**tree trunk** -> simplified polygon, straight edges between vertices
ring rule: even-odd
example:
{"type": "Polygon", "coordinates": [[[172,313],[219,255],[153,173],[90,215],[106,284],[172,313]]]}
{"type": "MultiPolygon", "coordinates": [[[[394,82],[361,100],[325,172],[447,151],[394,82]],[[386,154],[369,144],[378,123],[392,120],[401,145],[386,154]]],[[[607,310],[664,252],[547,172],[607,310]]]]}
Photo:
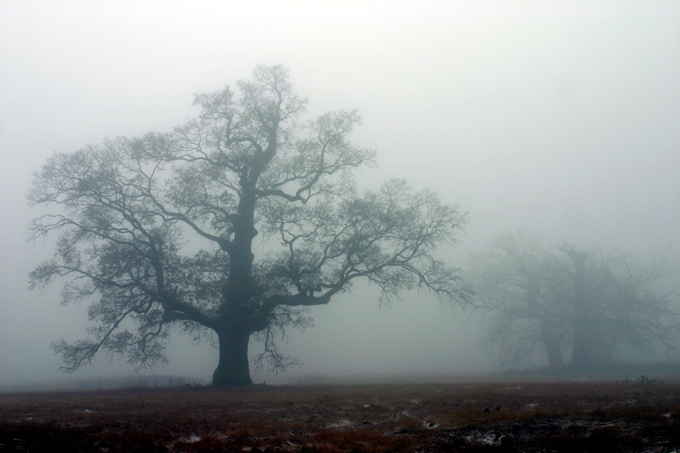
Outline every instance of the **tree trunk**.
{"type": "Polygon", "coordinates": [[[593,332],[594,327],[591,318],[586,314],[580,313],[572,319],[573,329],[572,366],[581,369],[587,369],[599,365],[598,345],[593,332]]]}
{"type": "Polygon", "coordinates": [[[561,348],[559,342],[555,337],[552,327],[543,322],[541,326],[541,333],[544,345],[549,362],[549,368],[560,368],[563,364],[563,360],[561,348]]]}
{"type": "Polygon", "coordinates": [[[588,369],[597,368],[607,364],[604,351],[605,345],[605,334],[597,304],[596,296],[587,287],[587,273],[585,264],[588,257],[584,253],[577,256],[570,256],[574,263],[573,315],[572,319],[573,337],[572,358],[571,363],[574,368],[581,369],[588,369]]]}
{"type": "Polygon", "coordinates": [[[248,348],[250,336],[250,331],[238,326],[230,326],[217,332],[219,341],[219,363],[213,375],[213,385],[217,387],[241,387],[253,385],[250,375],[249,369],[248,348]]]}

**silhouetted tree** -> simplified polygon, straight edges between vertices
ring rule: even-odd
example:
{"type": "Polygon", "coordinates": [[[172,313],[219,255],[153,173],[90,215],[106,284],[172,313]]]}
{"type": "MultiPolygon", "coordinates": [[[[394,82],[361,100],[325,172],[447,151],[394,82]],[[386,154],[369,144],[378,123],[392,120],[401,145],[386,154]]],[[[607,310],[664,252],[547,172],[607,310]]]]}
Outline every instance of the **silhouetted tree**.
{"type": "Polygon", "coordinates": [[[307,102],[294,93],[286,68],[258,66],[251,81],[240,81],[236,93],[229,88],[194,98],[201,111],[200,115],[170,133],[151,133],[139,138],[120,138],[70,153],[55,154],[37,175],[29,197],[33,205],[55,205],[61,209],[34,220],[32,238],[59,233],[55,257],[31,273],[32,286],[41,287],[57,277],[65,278],[64,303],[90,299],[91,339],[70,343],[61,341],[53,345],[68,371],[76,370],[102,350],[127,355],[129,361],[145,366],[165,361],[164,342],[173,327],[189,333],[196,339],[214,331],[219,347],[219,363],[212,378],[215,386],[251,385],[248,352],[250,336],[259,334],[265,346],[259,360],[268,360],[274,369],[284,369],[296,360],[281,353],[275,339],[291,327],[303,329],[313,321],[304,313],[307,307],[329,303],[333,296],[349,289],[357,278],[379,286],[386,302],[402,290],[425,288],[448,302],[466,302],[467,295],[458,270],[436,259],[432,253],[439,243],[454,242],[454,234],[467,220],[454,206],[441,204],[434,192],[412,192],[404,181],[388,181],[378,190],[357,195],[351,170],[374,162],[374,152],[353,147],[346,139],[361,119],[356,111],[329,112],[308,123],[301,121],[307,102]],[[190,249],[196,250],[196,236],[212,245],[192,255],[190,249]],[[261,252],[255,255],[254,238],[259,234],[261,252]]]}
{"type": "Polygon", "coordinates": [[[484,341],[488,348],[498,350],[503,365],[516,365],[522,362],[538,347],[543,347],[551,367],[558,367],[564,364],[564,343],[568,333],[569,306],[554,297],[556,286],[563,282],[555,276],[560,275],[553,257],[541,247],[539,239],[522,232],[518,232],[497,238],[486,252],[474,255],[470,275],[476,290],[476,300],[480,307],[490,312],[492,316],[484,341]]]}
{"type": "Polygon", "coordinates": [[[524,233],[516,233],[504,236],[493,242],[488,251],[474,257],[471,277],[476,283],[478,303],[492,313],[492,321],[485,337],[485,345],[500,351],[501,361],[505,364],[518,364],[539,346],[543,346],[550,368],[563,365],[565,354],[571,349],[571,367],[583,369],[604,366],[613,363],[615,348],[623,346],[630,346],[649,351],[654,345],[662,345],[668,350],[674,349],[679,332],[679,319],[672,293],[662,294],[654,286],[666,273],[661,265],[646,267],[634,261],[630,256],[620,253],[606,254],[600,251],[590,251],[567,244],[561,245],[555,250],[542,246],[539,240],[524,233]]]}
{"type": "MultiPolygon", "coordinates": [[[[594,364],[605,364],[613,362],[615,349],[620,346],[633,347],[650,354],[654,345],[663,346],[667,353],[677,349],[677,342],[680,337],[680,314],[677,303],[677,293],[673,291],[662,292],[658,287],[658,282],[669,275],[663,260],[645,265],[636,260],[628,254],[617,252],[606,254],[598,251],[586,263],[586,277],[588,296],[597,306],[591,311],[591,316],[596,319],[592,340],[599,344],[590,346],[596,357],[594,364]]],[[[587,360],[583,365],[588,366],[587,360]]]]}

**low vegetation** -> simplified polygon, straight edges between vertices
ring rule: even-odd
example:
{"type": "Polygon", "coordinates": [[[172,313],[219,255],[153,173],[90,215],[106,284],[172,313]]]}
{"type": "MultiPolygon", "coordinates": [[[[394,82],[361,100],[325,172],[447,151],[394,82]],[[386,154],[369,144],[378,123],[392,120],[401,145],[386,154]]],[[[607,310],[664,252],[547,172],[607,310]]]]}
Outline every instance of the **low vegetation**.
{"type": "Polygon", "coordinates": [[[0,394],[0,451],[134,451],[157,452],[232,451],[254,452],[277,451],[338,452],[345,451],[558,452],[670,452],[680,450],[680,384],[676,381],[645,385],[632,381],[618,381],[529,383],[525,382],[284,387],[258,387],[230,390],[191,386],[81,392],[17,393],[0,394]]]}

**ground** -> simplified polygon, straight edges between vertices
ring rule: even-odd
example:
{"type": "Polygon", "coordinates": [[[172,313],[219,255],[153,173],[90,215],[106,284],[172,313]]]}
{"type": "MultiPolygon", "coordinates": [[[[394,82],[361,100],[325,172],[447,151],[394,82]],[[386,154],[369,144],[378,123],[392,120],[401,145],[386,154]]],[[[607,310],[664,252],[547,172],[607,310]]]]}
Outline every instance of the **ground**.
{"type": "Polygon", "coordinates": [[[247,389],[220,390],[190,386],[170,388],[42,393],[0,393],[0,451],[139,452],[239,451],[252,453],[270,451],[349,452],[361,451],[534,452],[680,452],[680,383],[598,382],[555,382],[543,383],[514,381],[501,383],[403,384],[285,387],[255,387],[247,389]]]}

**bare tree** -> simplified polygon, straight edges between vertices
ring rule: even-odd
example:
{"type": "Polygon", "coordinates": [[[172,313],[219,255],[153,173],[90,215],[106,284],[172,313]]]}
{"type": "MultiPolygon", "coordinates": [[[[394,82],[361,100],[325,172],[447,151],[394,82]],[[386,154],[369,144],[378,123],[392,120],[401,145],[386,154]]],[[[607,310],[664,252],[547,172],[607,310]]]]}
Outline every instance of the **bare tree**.
{"type": "Polygon", "coordinates": [[[553,295],[562,282],[555,278],[555,259],[542,248],[539,238],[522,231],[502,236],[494,240],[487,251],[473,256],[470,277],[475,285],[477,303],[493,315],[484,342],[488,348],[498,350],[503,365],[517,365],[527,359],[537,347],[542,347],[551,367],[561,367],[564,362],[564,343],[568,334],[567,321],[569,317],[569,308],[553,295]]]}
{"type": "Polygon", "coordinates": [[[279,370],[296,361],[280,352],[275,340],[290,327],[303,329],[311,324],[305,308],[325,304],[360,278],[379,286],[386,302],[403,290],[422,287],[449,302],[466,303],[468,296],[458,270],[436,259],[432,253],[439,243],[455,242],[454,234],[466,221],[466,216],[428,191],[415,193],[402,181],[388,181],[378,190],[358,196],[351,170],[374,162],[374,152],[353,147],[347,138],[360,119],[356,111],[329,112],[308,123],[301,121],[307,102],[295,94],[286,68],[257,66],[250,81],[238,82],[237,94],[229,88],[195,97],[201,115],[169,133],[151,133],[139,138],[120,138],[71,153],[55,154],[37,175],[29,198],[34,205],[57,205],[60,211],[34,220],[32,238],[58,232],[59,238],[54,259],[39,266],[31,275],[32,286],[41,287],[57,277],[65,278],[64,303],[90,299],[91,339],[70,343],[62,341],[52,346],[63,358],[66,370],[72,371],[87,363],[102,349],[128,355],[130,361],[145,366],[166,360],[163,343],[173,327],[199,338],[212,330],[219,344],[219,363],[212,382],[220,386],[251,385],[248,356],[249,339],[256,333],[265,341],[261,358],[279,370]],[[214,246],[188,257],[195,236],[214,246]],[[262,239],[260,252],[253,245],[258,233],[262,239]]]}
{"type": "Polygon", "coordinates": [[[494,242],[487,252],[475,256],[470,274],[477,287],[479,304],[492,313],[490,328],[485,337],[486,346],[499,350],[502,363],[515,365],[527,358],[538,347],[543,347],[550,367],[563,366],[565,354],[571,351],[570,365],[575,368],[585,369],[609,365],[614,361],[615,350],[625,346],[650,351],[653,346],[660,345],[669,351],[675,348],[680,332],[680,320],[673,293],[663,293],[656,288],[657,282],[667,275],[664,265],[643,266],[629,255],[589,250],[564,243],[555,250],[542,246],[537,238],[521,232],[504,236],[494,242]]]}
{"type": "Polygon", "coordinates": [[[622,345],[636,348],[646,353],[651,353],[654,345],[662,346],[668,354],[677,349],[677,343],[680,338],[680,312],[677,305],[677,294],[674,289],[664,291],[657,287],[658,281],[672,274],[668,269],[663,258],[655,262],[644,264],[625,253],[616,252],[607,254],[599,253],[592,261],[591,273],[599,284],[594,287],[598,300],[602,301],[603,309],[601,328],[605,336],[603,356],[605,361],[611,362],[615,348],[622,345]]]}

